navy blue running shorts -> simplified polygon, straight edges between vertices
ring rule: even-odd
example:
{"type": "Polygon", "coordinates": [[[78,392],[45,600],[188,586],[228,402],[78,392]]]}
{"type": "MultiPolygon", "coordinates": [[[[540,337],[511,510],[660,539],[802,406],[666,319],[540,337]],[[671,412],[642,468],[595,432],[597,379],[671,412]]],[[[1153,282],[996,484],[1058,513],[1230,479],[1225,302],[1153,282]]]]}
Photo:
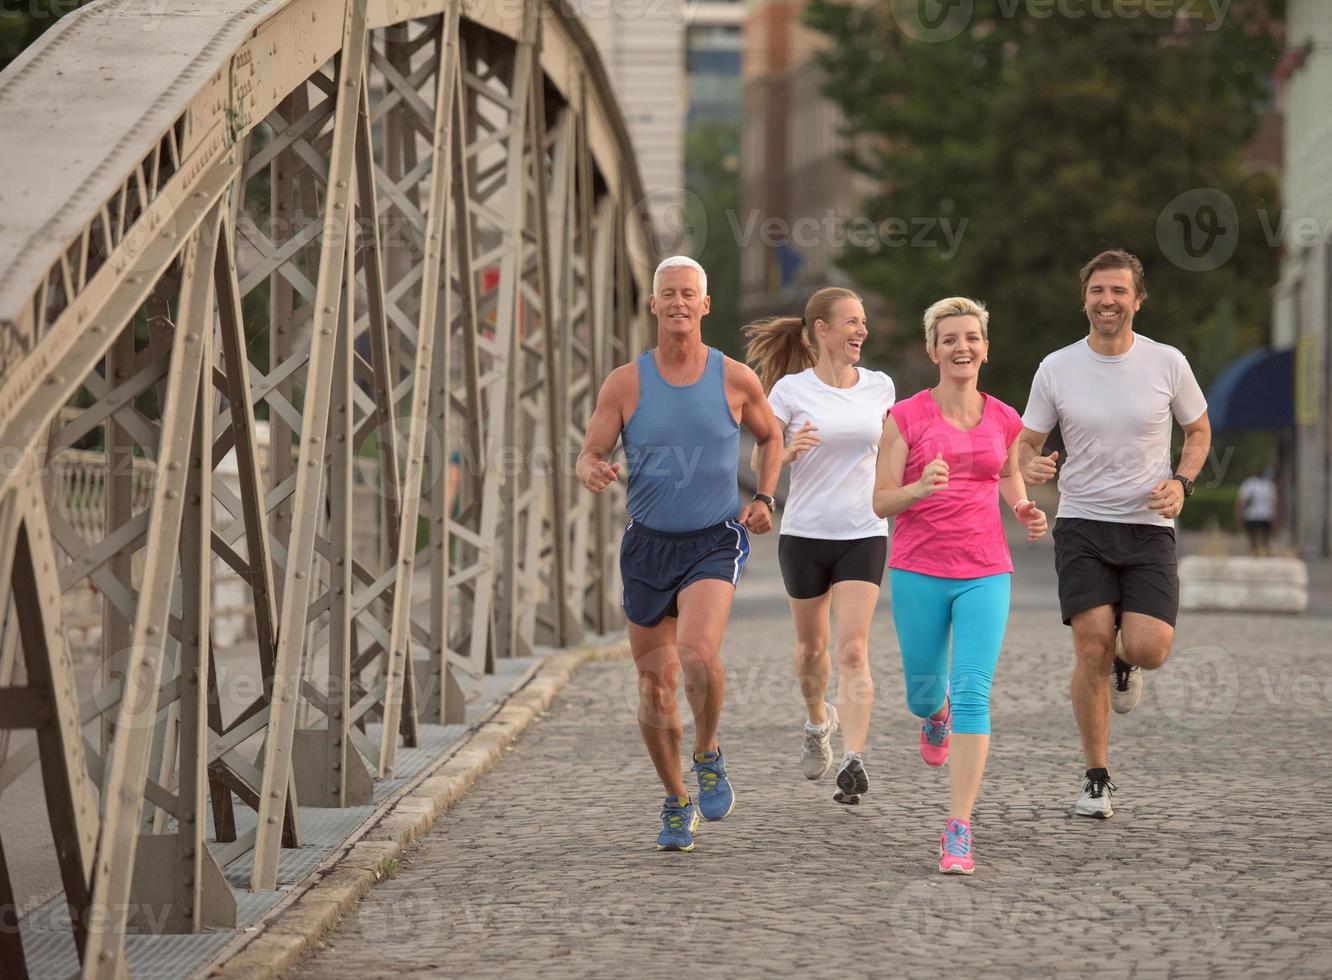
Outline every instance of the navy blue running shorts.
{"type": "Polygon", "coordinates": [[[629,621],[643,627],[655,627],[664,617],[678,617],[677,594],[695,581],[717,579],[737,585],[750,552],[747,528],[735,521],[727,521],[695,532],[673,533],[655,531],[631,519],[622,540],[620,554],[624,610],[629,621]]]}

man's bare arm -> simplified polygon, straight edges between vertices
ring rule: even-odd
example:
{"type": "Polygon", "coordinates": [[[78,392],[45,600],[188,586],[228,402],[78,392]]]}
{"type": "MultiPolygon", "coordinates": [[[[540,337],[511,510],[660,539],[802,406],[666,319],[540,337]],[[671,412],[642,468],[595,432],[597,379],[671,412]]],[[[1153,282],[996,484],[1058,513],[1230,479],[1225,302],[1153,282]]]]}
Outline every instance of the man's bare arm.
{"type": "Polygon", "coordinates": [[[780,473],[784,448],[782,430],[772,412],[757,375],[748,366],[740,365],[741,370],[737,374],[737,380],[745,397],[740,423],[751,432],[756,442],[755,468],[759,492],[770,496],[774,493],[780,473]]]}
{"type": "Polygon", "coordinates": [[[1175,472],[1191,480],[1195,480],[1205,465],[1211,446],[1211,429],[1208,414],[1205,410],[1198,419],[1182,427],[1185,434],[1185,440],[1181,452],[1179,464],[1175,472]]]}
{"type": "Polygon", "coordinates": [[[1044,457],[1041,452],[1049,433],[1044,433],[1024,427],[1018,438],[1018,457],[1021,473],[1026,483],[1033,485],[1044,484],[1056,476],[1056,464],[1059,454],[1055,451],[1044,457]]]}
{"type": "Polygon", "coordinates": [[[619,464],[611,464],[609,460],[621,435],[628,388],[625,368],[621,367],[612,372],[600,390],[596,406],[589,422],[584,442],[576,463],[576,475],[581,485],[599,494],[617,478],[619,464]]]}

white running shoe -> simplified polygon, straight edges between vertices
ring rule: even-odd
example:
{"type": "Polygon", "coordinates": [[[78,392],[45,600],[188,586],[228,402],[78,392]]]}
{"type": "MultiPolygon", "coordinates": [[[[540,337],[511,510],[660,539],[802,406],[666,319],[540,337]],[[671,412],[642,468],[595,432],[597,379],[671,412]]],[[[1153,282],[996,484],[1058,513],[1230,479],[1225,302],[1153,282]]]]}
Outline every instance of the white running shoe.
{"type": "Polygon", "coordinates": [[[1112,677],[1110,694],[1112,708],[1116,713],[1125,714],[1133,710],[1139,702],[1142,694],[1142,670],[1137,666],[1131,665],[1116,656],[1112,661],[1111,672],[1112,677]]]}
{"type": "Polygon", "coordinates": [[[1074,807],[1075,814],[1086,817],[1103,819],[1111,817],[1114,813],[1111,803],[1111,795],[1117,789],[1103,769],[1094,774],[1090,772],[1083,778],[1081,795],[1074,807]]]}
{"type": "Polygon", "coordinates": [[[822,730],[814,727],[807,721],[804,728],[800,765],[805,776],[811,780],[816,780],[827,774],[833,766],[832,738],[839,725],[838,716],[835,706],[829,703],[826,707],[827,721],[822,730]]]}

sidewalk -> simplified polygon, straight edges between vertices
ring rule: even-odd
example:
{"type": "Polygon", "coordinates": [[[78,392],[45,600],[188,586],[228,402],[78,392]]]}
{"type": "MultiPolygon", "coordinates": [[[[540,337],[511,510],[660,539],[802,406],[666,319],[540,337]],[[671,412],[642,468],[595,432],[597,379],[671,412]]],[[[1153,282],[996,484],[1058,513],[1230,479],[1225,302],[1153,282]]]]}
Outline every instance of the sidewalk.
{"type": "Polygon", "coordinates": [[[1102,823],[1069,816],[1083,767],[1067,696],[1070,641],[1055,612],[1045,545],[1020,550],[1013,617],[994,689],[994,744],[973,827],[979,869],[973,879],[941,878],[934,869],[947,800],[946,775],[921,764],[915,725],[905,712],[896,641],[884,602],[870,646],[879,689],[868,752],[871,792],[857,809],[831,803],[832,781],[807,782],[797,770],[801,716],[790,674],[790,628],[771,535],[757,538],[724,646],[729,682],[722,736],[739,801],[730,819],[701,826],[693,854],[659,854],[653,849],[661,794],[636,731],[634,670],[628,661],[583,667],[540,722],[442,819],[291,976],[316,980],[378,976],[941,976],[982,971],[1002,975],[1194,976],[1325,973],[1332,934],[1332,893],[1324,883],[1332,846],[1317,830],[1332,753],[1332,670],[1323,651],[1331,621],[1321,618],[1185,614],[1171,662],[1152,677],[1139,710],[1113,721],[1111,772],[1119,787],[1114,819],[1102,823]]]}

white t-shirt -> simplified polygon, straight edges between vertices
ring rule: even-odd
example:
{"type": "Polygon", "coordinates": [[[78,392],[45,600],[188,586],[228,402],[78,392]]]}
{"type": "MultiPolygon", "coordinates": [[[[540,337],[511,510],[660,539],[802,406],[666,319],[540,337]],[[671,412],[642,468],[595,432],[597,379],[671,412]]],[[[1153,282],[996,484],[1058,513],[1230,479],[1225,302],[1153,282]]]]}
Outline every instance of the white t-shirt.
{"type": "Polygon", "coordinates": [[[1275,519],[1277,507],[1277,488],[1271,480],[1255,475],[1245,479],[1240,485],[1239,494],[1243,501],[1242,514],[1244,520],[1255,521],[1271,521],[1275,519]]]}
{"type": "Polygon", "coordinates": [[[1023,421],[1025,428],[1047,433],[1059,424],[1065,446],[1058,482],[1061,497],[1057,516],[1123,523],[1137,523],[1173,527],[1173,522],[1147,507],[1153,486],[1173,475],[1170,452],[1172,418],[1184,426],[1197,420],[1208,408],[1187,360],[1179,350],[1137,334],[1127,353],[1110,357],[1096,353],[1085,338],[1044,358],[1035,376],[1023,421]]]}
{"type": "Polygon", "coordinates": [[[894,384],[887,374],[857,367],[858,382],[850,388],[839,389],[821,382],[812,368],[777,380],[769,395],[769,403],[789,442],[808,420],[818,428],[819,445],[801,455],[791,466],[789,490],[781,521],[781,534],[821,539],[846,540],[887,534],[887,521],[873,514],[872,501],[878,449],[884,418],[895,399],[894,384]]]}

